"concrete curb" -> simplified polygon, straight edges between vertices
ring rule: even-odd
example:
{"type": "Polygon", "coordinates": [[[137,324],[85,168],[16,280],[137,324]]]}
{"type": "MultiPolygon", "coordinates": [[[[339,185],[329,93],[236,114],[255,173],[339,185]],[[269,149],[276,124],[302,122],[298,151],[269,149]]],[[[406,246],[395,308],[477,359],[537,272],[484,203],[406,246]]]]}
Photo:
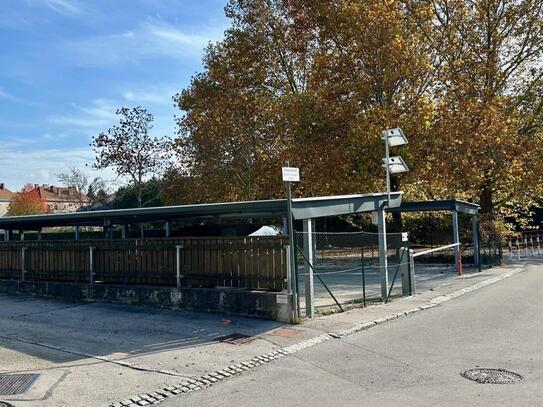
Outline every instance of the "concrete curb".
{"type": "Polygon", "coordinates": [[[329,340],[342,338],[371,328],[402,317],[436,307],[440,304],[513,276],[523,271],[525,269],[520,267],[495,277],[445,295],[438,296],[427,301],[427,303],[403,312],[395,313],[370,321],[357,324],[348,329],[336,332],[326,333],[253,358],[249,361],[231,365],[223,369],[192,379],[187,379],[178,385],[166,387],[152,393],[144,393],[116,403],[112,403],[107,407],[133,407],[157,404],[170,397],[180,394],[188,393],[209,387],[232,376],[238,375],[262,365],[298,352],[329,340]]]}

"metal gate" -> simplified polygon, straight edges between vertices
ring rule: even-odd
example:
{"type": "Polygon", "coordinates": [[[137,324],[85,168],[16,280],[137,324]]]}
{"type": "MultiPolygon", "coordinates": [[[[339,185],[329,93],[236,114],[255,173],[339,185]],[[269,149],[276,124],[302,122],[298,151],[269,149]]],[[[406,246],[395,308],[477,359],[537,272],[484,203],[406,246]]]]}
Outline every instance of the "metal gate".
{"type": "MultiPolygon", "coordinates": [[[[382,288],[383,275],[379,260],[378,233],[360,232],[312,232],[310,240],[306,232],[296,232],[295,236],[297,259],[296,265],[297,271],[299,309],[302,315],[309,315],[309,305],[312,294],[315,313],[328,313],[342,311],[355,306],[364,306],[369,303],[383,301],[382,288]],[[309,241],[313,246],[310,258],[306,254],[310,251],[303,248],[309,241]]],[[[387,240],[388,282],[385,301],[392,297],[402,295],[402,278],[409,274],[409,242],[402,233],[388,233],[387,240]]]]}

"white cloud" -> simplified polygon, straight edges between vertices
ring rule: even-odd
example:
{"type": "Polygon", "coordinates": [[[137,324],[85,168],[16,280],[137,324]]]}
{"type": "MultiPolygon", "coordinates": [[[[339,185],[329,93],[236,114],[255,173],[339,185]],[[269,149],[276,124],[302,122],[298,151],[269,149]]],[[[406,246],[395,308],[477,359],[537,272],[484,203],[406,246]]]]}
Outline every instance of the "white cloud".
{"type": "Polygon", "coordinates": [[[0,87],[0,99],[3,99],[12,102],[24,104],[28,104],[28,102],[21,98],[15,96],[9,93],[1,86],[0,87]]]}
{"type": "MultiPolygon", "coordinates": [[[[62,14],[76,14],[80,12],[80,8],[78,4],[74,1],[66,0],[41,0],[40,2],[44,4],[56,12],[62,14]]],[[[32,0],[32,3],[36,3],[36,0],[32,0]]]]}
{"type": "Polygon", "coordinates": [[[153,35],[166,41],[173,45],[195,47],[199,49],[203,48],[211,41],[215,40],[214,36],[206,35],[189,34],[170,27],[151,24],[147,24],[147,28],[153,35]]]}
{"type": "Polygon", "coordinates": [[[149,88],[138,90],[130,90],[123,92],[122,96],[124,100],[133,103],[144,104],[167,105],[172,105],[172,97],[177,91],[172,88],[161,89],[153,88],[149,88]]]}
{"type": "Polygon", "coordinates": [[[108,100],[98,99],[93,102],[91,106],[84,106],[72,105],[76,108],[77,114],[69,116],[65,115],[55,116],[49,118],[50,123],[67,126],[90,128],[97,128],[109,125],[114,121],[116,117],[115,112],[118,107],[108,100]]]}
{"type": "Polygon", "coordinates": [[[203,50],[208,43],[220,40],[223,36],[224,28],[203,29],[200,33],[185,32],[167,25],[152,23],[144,23],[131,30],[127,30],[115,34],[94,36],[78,40],[70,40],[63,44],[60,58],[68,58],[70,63],[76,66],[93,67],[113,66],[130,64],[158,58],[181,59],[192,58],[199,61],[203,50]]]}
{"type": "Polygon", "coordinates": [[[0,162],[0,170],[1,178],[0,182],[5,182],[7,187],[13,190],[17,190],[27,183],[32,183],[41,184],[45,183],[52,184],[58,183],[56,175],[70,167],[74,167],[85,169],[85,164],[91,164],[93,159],[93,151],[89,148],[59,149],[49,149],[29,150],[25,148],[17,148],[0,144],[3,154],[3,158],[0,162]],[[24,166],[20,164],[24,162],[24,166]]]}

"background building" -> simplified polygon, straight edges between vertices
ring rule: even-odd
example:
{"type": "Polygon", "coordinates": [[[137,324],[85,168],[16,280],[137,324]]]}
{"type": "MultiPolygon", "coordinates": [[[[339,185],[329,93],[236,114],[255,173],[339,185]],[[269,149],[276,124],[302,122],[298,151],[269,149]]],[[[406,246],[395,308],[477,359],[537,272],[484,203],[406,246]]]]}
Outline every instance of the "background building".
{"type": "Polygon", "coordinates": [[[34,186],[42,200],[47,204],[50,213],[69,212],[77,211],[90,205],[90,199],[84,194],[80,193],[73,187],[59,187],[45,184],[41,185],[35,184],[34,186]]]}
{"type": "Polygon", "coordinates": [[[15,195],[15,193],[6,188],[4,183],[0,183],[0,216],[4,216],[6,213],[8,209],[11,198],[15,195]]]}

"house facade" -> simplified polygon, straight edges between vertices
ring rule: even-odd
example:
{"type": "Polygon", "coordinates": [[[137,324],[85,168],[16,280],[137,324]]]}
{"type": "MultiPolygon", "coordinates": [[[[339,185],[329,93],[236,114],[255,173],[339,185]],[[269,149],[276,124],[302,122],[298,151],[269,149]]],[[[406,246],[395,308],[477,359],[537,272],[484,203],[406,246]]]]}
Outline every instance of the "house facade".
{"type": "Polygon", "coordinates": [[[59,187],[45,184],[41,185],[34,185],[34,186],[42,200],[47,204],[50,213],[73,212],[89,206],[91,202],[87,196],[83,194],[79,194],[74,187],[59,187]]]}
{"type": "Polygon", "coordinates": [[[0,183],[0,216],[4,216],[7,212],[9,207],[10,202],[15,193],[10,190],[6,188],[4,183],[0,183]]]}

